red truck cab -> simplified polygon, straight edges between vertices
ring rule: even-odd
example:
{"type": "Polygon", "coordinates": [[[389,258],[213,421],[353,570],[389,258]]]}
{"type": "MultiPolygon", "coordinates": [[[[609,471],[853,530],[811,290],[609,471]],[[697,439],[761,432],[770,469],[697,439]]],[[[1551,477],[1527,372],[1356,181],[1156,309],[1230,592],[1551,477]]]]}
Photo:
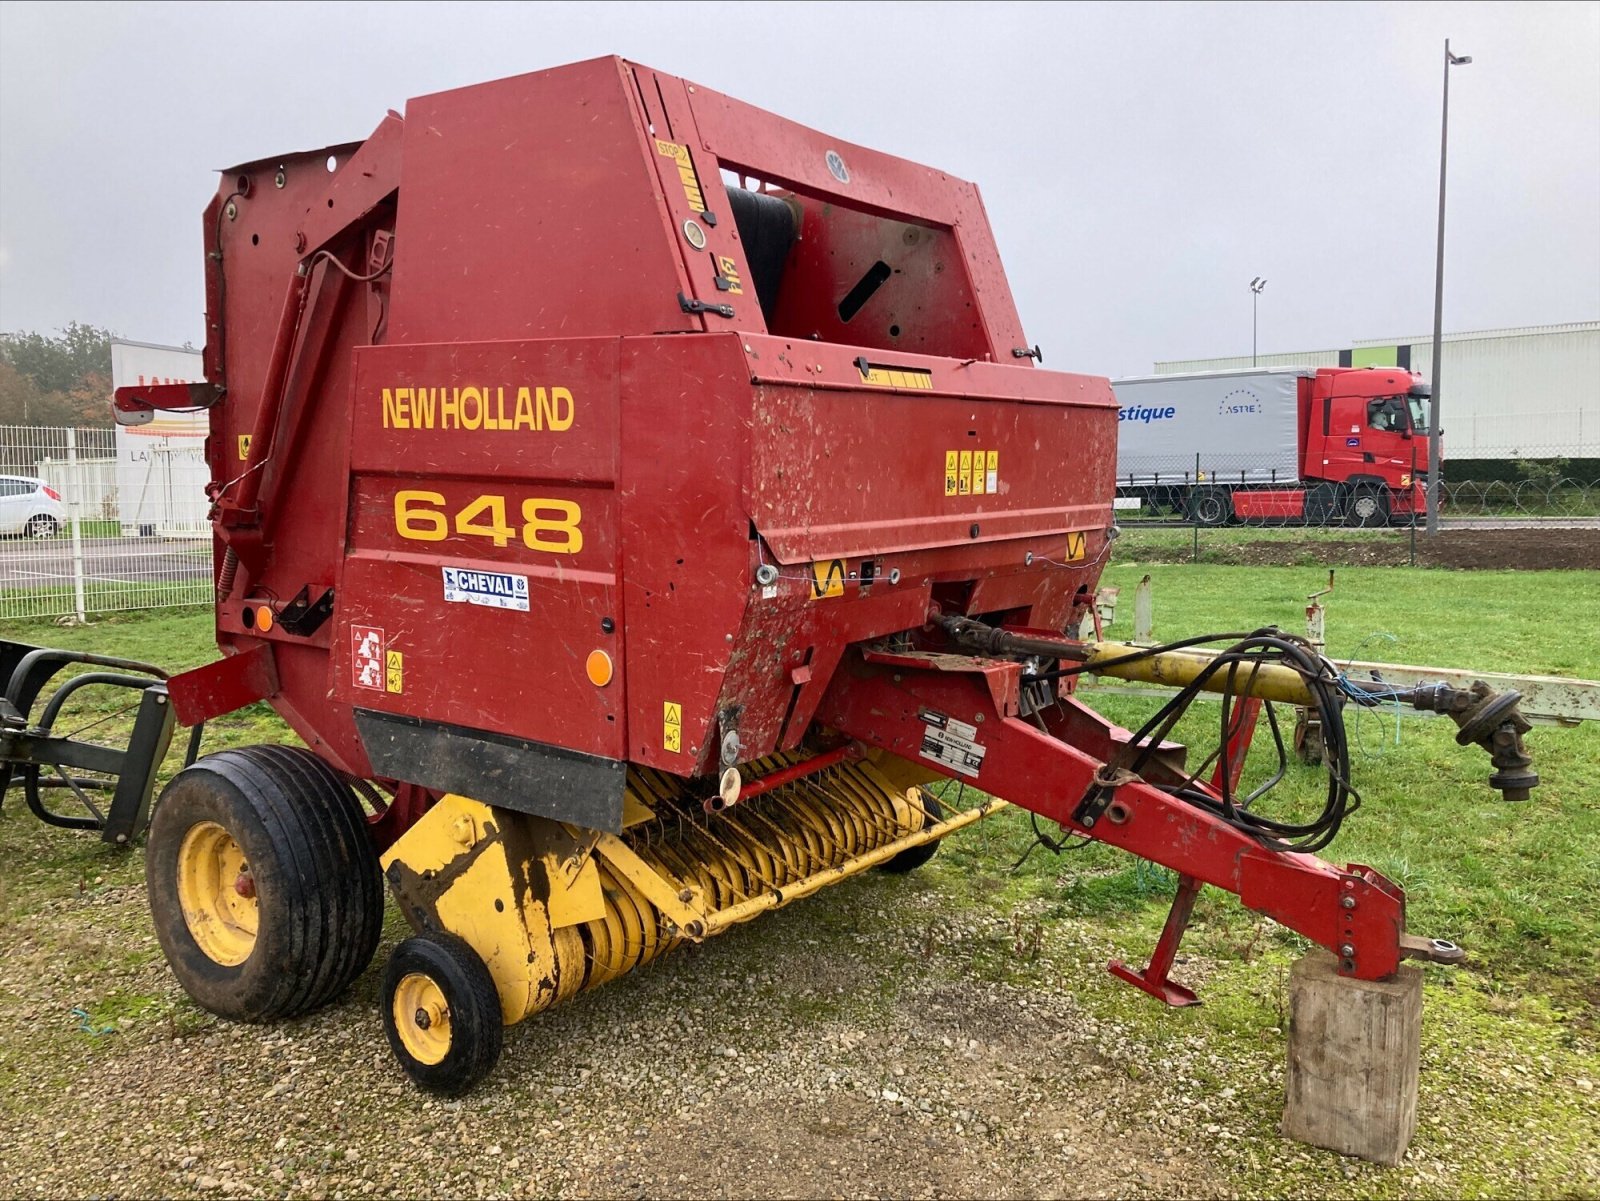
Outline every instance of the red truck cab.
{"type": "Polygon", "coordinates": [[[1428,385],[1418,376],[1404,369],[1376,367],[1350,368],[1322,367],[1298,380],[1299,488],[1238,490],[1232,496],[1233,515],[1242,520],[1302,520],[1315,525],[1341,520],[1350,525],[1373,526],[1386,524],[1395,516],[1415,515],[1425,508],[1425,488],[1430,469],[1427,418],[1428,385]]]}

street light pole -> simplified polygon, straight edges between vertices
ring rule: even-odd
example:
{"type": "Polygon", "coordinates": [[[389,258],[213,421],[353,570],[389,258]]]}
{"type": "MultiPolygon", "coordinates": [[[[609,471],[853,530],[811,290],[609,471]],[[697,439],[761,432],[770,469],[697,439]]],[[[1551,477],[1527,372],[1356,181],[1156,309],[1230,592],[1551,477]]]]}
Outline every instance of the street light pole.
{"type": "Polygon", "coordinates": [[[1472,57],[1454,55],[1446,38],[1442,106],[1439,198],[1436,256],[1436,281],[1431,370],[1432,374],[1429,419],[1429,477],[1426,495],[1426,530],[1430,537],[1438,533],[1438,504],[1442,483],[1442,451],[1440,431],[1440,366],[1442,347],[1442,305],[1444,278],[1445,221],[1448,136],[1448,97],[1451,66],[1471,64],[1472,57]]]}
{"type": "Polygon", "coordinates": [[[1259,296],[1267,281],[1261,277],[1255,277],[1249,284],[1252,296],[1252,367],[1257,366],[1257,304],[1259,296]]]}

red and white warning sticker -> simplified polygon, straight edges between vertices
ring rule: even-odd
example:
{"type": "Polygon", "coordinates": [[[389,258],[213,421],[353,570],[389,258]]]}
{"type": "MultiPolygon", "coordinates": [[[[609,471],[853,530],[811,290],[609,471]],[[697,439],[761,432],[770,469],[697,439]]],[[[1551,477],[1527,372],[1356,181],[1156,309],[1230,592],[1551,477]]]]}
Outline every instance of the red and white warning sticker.
{"type": "Polygon", "coordinates": [[[385,631],[377,627],[351,625],[353,685],[382,692],[386,690],[385,653],[385,631]]]}

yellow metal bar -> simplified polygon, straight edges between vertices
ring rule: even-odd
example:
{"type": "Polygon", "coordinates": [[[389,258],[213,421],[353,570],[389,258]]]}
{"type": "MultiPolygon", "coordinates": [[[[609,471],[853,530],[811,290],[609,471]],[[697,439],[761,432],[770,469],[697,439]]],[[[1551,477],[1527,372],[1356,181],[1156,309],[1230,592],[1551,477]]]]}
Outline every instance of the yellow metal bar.
{"type": "MultiPolygon", "coordinates": [[[[1191,648],[1160,652],[1119,665],[1111,661],[1136,652],[1148,652],[1148,648],[1127,643],[1099,642],[1086,644],[1088,669],[1095,674],[1180,688],[1190,685],[1217,656],[1217,652],[1191,648]]],[[[1226,692],[1294,705],[1305,706],[1316,704],[1300,672],[1282,664],[1260,663],[1216,671],[1202,687],[1207,692],[1226,692]]]]}
{"type": "Polygon", "coordinates": [[[839,865],[810,875],[780,889],[771,891],[730,907],[713,912],[706,917],[706,935],[717,933],[770,909],[774,909],[854,874],[867,870],[891,859],[903,851],[943,837],[976,822],[1007,806],[1008,802],[998,799],[991,799],[983,804],[957,814],[925,829],[888,843],[839,865]]]}
{"type": "Polygon", "coordinates": [[[646,900],[686,934],[697,937],[700,932],[702,913],[693,906],[697,898],[695,888],[669,881],[640,857],[633,849],[613,834],[602,833],[596,843],[595,851],[609,862],[621,878],[632,884],[646,900]]]}

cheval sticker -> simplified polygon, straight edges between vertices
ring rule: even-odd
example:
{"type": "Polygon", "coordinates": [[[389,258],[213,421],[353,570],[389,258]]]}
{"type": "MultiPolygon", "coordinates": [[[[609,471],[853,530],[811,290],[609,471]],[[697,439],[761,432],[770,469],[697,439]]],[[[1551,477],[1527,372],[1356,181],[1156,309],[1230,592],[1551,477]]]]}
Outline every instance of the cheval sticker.
{"type": "Polygon", "coordinates": [[[524,575],[481,571],[444,567],[442,571],[445,602],[466,603],[480,606],[528,612],[530,608],[528,577],[524,575]]]}
{"type": "Polygon", "coordinates": [[[921,756],[944,765],[957,773],[974,779],[978,777],[987,749],[976,741],[977,727],[929,709],[920,709],[918,715],[926,726],[919,752],[921,756]]]}

